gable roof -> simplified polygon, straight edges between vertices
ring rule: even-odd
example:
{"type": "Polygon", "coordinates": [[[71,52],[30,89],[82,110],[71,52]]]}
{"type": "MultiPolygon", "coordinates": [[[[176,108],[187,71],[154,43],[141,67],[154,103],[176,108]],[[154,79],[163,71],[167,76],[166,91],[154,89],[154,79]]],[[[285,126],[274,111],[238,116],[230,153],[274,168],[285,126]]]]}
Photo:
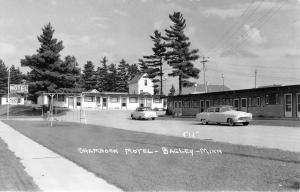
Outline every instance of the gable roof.
{"type": "Polygon", "coordinates": [[[142,73],[137,75],[133,78],[133,79],[128,82],[128,84],[130,84],[137,83],[144,75],[144,73],[142,73]]]}
{"type": "MultiPolygon", "coordinates": [[[[9,96],[11,99],[13,97],[22,98],[19,94],[15,93],[10,93],[9,96]]],[[[7,98],[8,97],[7,93],[6,95],[2,96],[3,98],[7,98]]]]}
{"type": "MultiPolygon", "coordinates": [[[[204,84],[200,84],[195,87],[194,86],[192,87],[183,87],[182,92],[183,95],[186,94],[200,93],[204,93],[205,91],[205,89],[204,84]]],[[[219,92],[223,91],[223,85],[207,85],[207,92],[219,92]]],[[[227,91],[232,90],[230,88],[225,85],[224,86],[224,91],[227,91]]]]}

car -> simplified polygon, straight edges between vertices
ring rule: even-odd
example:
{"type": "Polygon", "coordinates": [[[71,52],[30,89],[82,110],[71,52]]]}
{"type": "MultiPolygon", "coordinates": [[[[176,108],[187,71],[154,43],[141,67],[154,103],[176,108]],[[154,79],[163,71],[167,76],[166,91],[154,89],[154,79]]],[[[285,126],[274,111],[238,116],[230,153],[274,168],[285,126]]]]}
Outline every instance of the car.
{"type": "Polygon", "coordinates": [[[199,113],[195,116],[197,120],[202,122],[202,124],[215,123],[219,124],[222,123],[226,123],[232,126],[238,123],[241,123],[246,126],[252,119],[252,114],[241,111],[237,111],[234,107],[225,105],[220,105],[222,106],[217,106],[208,108],[206,112],[199,113]]]}
{"type": "Polygon", "coordinates": [[[134,119],[150,119],[155,120],[155,119],[157,116],[156,112],[154,111],[149,107],[137,107],[135,111],[131,113],[131,118],[134,119]]]}
{"type": "Polygon", "coordinates": [[[166,109],[162,108],[154,108],[153,111],[155,111],[158,117],[159,116],[165,116],[166,114],[166,109]]]}

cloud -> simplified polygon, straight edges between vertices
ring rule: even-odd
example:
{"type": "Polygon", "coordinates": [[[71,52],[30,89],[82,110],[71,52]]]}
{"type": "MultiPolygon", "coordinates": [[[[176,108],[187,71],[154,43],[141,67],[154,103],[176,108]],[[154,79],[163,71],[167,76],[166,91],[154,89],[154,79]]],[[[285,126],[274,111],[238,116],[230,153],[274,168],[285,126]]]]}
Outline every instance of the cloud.
{"type": "Polygon", "coordinates": [[[238,17],[241,15],[242,11],[242,9],[238,8],[225,9],[215,8],[210,8],[206,9],[203,13],[204,16],[208,17],[212,16],[222,18],[220,19],[224,19],[238,17]]]}
{"type": "Polygon", "coordinates": [[[114,13],[120,16],[125,16],[125,17],[129,16],[129,14],[125,12],[118,9],[114,9],[113,12],[114,13]]]}
{"type": "Polygon", "coordinates": [[[0,53],[1,57],[9,57],[15,54],[16,50],[16,47],[12,44],[4,42],[0,42],[0,53]]]}
{"type": "Polygon", "coordinates": [[[266,38],[262,37],[260,32],[257,28],[253,27],[252,28],[249,24],[245,24],[243,28],[243,29],[245,33],[240,37],[242,41],[244,39],[245,39],[249,42],[253,43],[254,44],[261,44],[265,42],[266,40],[266,38]]]}

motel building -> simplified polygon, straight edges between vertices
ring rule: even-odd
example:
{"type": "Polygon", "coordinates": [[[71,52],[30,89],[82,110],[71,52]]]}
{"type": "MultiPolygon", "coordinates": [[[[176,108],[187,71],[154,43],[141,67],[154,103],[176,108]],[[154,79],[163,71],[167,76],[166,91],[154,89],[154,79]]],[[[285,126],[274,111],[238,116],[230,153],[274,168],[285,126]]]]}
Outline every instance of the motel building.
{"type": "Polygon", "coordinates": [[[286,86],[273,86],[250,89],[236,90],[231,90],[225,91],[204,93],[196,94],[180,95],[168,97],[168,109],[176,116],[194,116],[198,113],[206,111],[210,107],[218,105],[229,105],[233,106],[238,110],[252,113],[254,117],[273,118],[291,118],[300,119],[300,85],[288,85],[286,86]]]}
{"type": "Polygon", "coordinates": [[[74,109],[79,109],[83,108],[88,109],[99,109],[104,110],[108,109],[125,110],[134,110],[138,107],[151,107],[152,109],[157,108],[166,108],[166,96],[153,95],[153,84],[151,80],[145,77],[144,73],[133,78],[129,83],[129,93],[115,92],[100,92],[94,89],[90,91],[78,93],[44,93],[39,96],[37,103],[40,105],[48,105],[51,103],[51,99],[53,96],[53,106],[58,107],[74,109]]]}

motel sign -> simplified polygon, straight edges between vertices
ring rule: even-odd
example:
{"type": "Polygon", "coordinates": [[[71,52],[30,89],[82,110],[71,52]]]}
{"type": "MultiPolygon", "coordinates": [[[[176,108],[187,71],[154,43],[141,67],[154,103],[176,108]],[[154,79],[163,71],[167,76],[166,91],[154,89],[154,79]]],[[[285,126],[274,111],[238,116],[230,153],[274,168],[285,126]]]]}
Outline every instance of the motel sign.
{"type": "Polygon", "coordinates": [[[28,93],[28,85],[24,84],[11,84],[10,87],[10,93],[28,93]]]}

